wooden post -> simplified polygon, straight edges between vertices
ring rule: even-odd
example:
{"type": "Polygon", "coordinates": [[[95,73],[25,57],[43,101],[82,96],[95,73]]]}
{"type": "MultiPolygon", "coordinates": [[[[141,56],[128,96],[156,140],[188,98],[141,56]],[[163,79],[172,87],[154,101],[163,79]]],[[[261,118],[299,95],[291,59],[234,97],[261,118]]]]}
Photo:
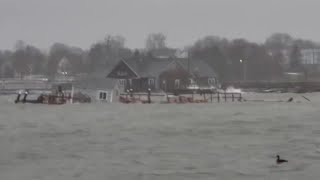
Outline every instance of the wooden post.
{"type": "Polygon", "coordinates": [[[234,93],[232,93],[232,102],[234,102],[234,93]]]}
{"type": "Polygon", "coordinates": [[[148,102],[150,105],[151,101],[151,89],[149,87],[148,92],[148,102]]]}
{"type": "Polygon", "coordinates": [[[133,97],[133,89],[130,89],[130,97],[133,97]]]}
{"type": "Polygon", "coordinates": [[[227,100],[227,94],[228,93],[224,92],[225,103],[227,100]]]}
{"type": "Polygon", "coordinates": [[[25,91],[25,94],[23,98],[22,102],[25,103],[28,95],[28,91],[25,91]]]}
{"type": "Polygon", "coordinates": [[[218,102],[220,102],[220,92],[218,92],[217,95],[218,102]]]}
{"type": "Polygon", "coordinates": [[[126,99],[128,101],[129,90],[127,88],[126,99]]]}
{"type": "Polygon", "coordinates": [[[210,94],[210,98],[212,103],[213,101],[212,93],[213,94],[212,90],[211,89],[210,94]]]}
{"type": "Polygon", "coordinates": [[[74,101],[74,99],[73,101],[74,97],[74,86],[72,85],[71,97],[70,102],[72,105],[74,101]]]}
{"type": "Polygon", "coordinates": [[[21,92],[19,92],[15,101],[15,103],[19,103],[21,95],[21,92]]]}
{"type": "Polygon", "coordinates": [[[242,100],[242,94],[240,92],[240,98],[239,98],[241,102],[242,100]]]}
{"type": "Polygon", "coordinates": [[[203,93],[204,101],[206,100],[206,95],[207,94],[203,93]]]}
{"type": "Polygon", "coordinates": [[[113,91],[112,89],[110,96],[110,98],[109,102],[111,102],[112,104],[113,100],[113,91]]]}

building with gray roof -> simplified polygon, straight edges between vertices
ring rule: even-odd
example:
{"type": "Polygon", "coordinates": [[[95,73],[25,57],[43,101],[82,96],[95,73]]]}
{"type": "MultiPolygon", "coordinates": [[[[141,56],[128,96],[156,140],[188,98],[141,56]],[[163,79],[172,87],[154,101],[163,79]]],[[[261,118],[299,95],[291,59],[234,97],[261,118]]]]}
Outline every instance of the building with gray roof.
{"type": "Polygon", "coordinates": [[[136,56],[122,60],[115,66],[107,76],[107,78],[118,79],[119,84],[123,86],[125,90],[142,91],[146,91],[150,89],[154,91],[167,91],[171,92],[177,90],[192,88],[201,89],[215,88],[217,83],[217,76],[212,68],[208,64],[201,60],[185,58],[176,58],[172,57],[166,58],[158,58],[150,56],[136,56]]]}

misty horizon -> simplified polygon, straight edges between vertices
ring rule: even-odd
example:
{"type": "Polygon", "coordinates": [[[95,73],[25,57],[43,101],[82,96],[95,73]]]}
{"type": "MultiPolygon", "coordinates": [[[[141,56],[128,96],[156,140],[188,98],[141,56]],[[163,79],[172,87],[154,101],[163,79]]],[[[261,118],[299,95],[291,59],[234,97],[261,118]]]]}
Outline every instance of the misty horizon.
{"type": "MultiPolygon", "coordinates": [[[[16,46],[20,43],[22,43],[26,45],[31,45],[38,48],[43,51],[45,52],[49,51],[52,46],[56,44],[64,44],[70,47],[80,48],[83,50],[88,50],[94,46],[95,44],[104,42],[108,37],[121,37],[125,38],[125,42],[124,47],[128,48],[132,50],[141,50],[146,49],[146,42],[147,38],[143,39],[143,45],[140,47],[132,47],[128,46],[128,39],[125,37],[119,34],[115,35],[111,34],[112,35],[108,34],[98,40],[94,41],[93,41],[86,46],[84,47],[73,44],[70,44],[62,42],[53,42],[46,47],[40,47],[33,43],[31,43],[22,39],[18,39],[14,41],[12,47],[5,48],[1,49],[0,47],[0,51],[3,50],[10,50],[15,49],[16,46]]],[[[165,41],[166,45],[167,48],[180,49],[188,48],[188,47],[192,46],[200,40],[207,38],[214,37],[225,39],[231,42],[238,39],[242,39],[247,41],[250,43],[255,43],[261,45],[265,43],[267,39],[276,34],[279,34],[288,35],[294,39],[298,40],[300,39],[306,41],[310,41],[316,43],[320,43],[319,41],[315,41],[311,39],[303,39],[305,38],[291,36],[291,34],[288,34],[284,32],[276,32],[271,34],[265,39],[261,41],[252,41],[248,39],[241,37],[230,38],[224,37],[217,35],[207,35],[199,37],[193,41],[192,40],[189,44],[185,44],[180,46],[173,46],[169,43],[170,41],[169,37],[168,37],[164,34],[160,32],[154,32],[156,33],[151,33],[146,35],[146,38],[147,37],[153,34],[162,34],[166,37],[165,41]]]]}
{"type": "Polygon", "coordinates": [[[89,50],[91,45],[109,35],[120,35],[126,38],[126,46],[130,48],[144,48],[147,36],[151,33],[163,33],[167,38],[167,46],[177,48],[182,48],[188,45],[192,45],[195,41],[208,35],[224,37],[228,39],[234,39],[243,38],[255,43],[264,43],[265,39],[273,33],[287,33],[295,37],[320,42],[320,34],[316,33],[320,28],[312,19],[320,14],[317,9],[319,2],[310,0],[306,1],[280,1],[273,0],[266,2],[258,2],[251,0],[236,1],[232,0],[224,1],[212,1],[204,0],[200,2],[191,0],[159,1],[152,0],[124,1],[116,1],[112,0],[104,1],[97,0],[93,1],[49,1],[31,0],[27,1],[11,0],[1,0],[0,5],[0,18],[2,25],[0,32],[0,49],[12,49],[19,39],[42,49],[49,49],[52,44],[59,42],[89,50]]]}

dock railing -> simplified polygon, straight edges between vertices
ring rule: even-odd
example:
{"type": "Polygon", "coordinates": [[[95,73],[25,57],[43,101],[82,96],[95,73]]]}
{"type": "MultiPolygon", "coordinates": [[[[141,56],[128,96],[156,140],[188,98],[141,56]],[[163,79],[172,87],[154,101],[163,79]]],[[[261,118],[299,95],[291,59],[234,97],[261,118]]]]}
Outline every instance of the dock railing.
{"type": "Polygon", "coordinates": [[[152,102],[158,102],[156,101],[162,102],[166,101],[166,103],[207,103],[212,102],[210,103],[217,102],[236,102],[234,101],[242,102],[243,98],[241,93],[229,92],[218,92],[202,93],[184,94],[176,95],[172,93],[140,93],[128,92],[126,93],[121,93],[120,96],[120,102],[129,103],[141,102],[145,103],[152,102]]]}

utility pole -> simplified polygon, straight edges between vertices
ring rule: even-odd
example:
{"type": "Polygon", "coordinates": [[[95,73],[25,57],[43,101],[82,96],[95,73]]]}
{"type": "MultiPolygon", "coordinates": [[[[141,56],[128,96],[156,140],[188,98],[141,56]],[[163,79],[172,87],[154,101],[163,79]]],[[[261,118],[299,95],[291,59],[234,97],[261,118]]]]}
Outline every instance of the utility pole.
{"type": "Polygon", "coordinates": [[[190,75],[190,55],[189,54],[191,53],[187,52],[188,56],[187,54],[187,62],[188,60],[187,64],[188,62],[188,66],[187,69],[188,67],[188,72],[190,75]]]}
{"type": "Polygon", "coordinates": [[[243,64],[243,81],[246,81],[247,77],[247,72],[246,61],[245,61],[241,59],[240,58],[240,63],[243,64]]]}
{"type": "Polygon", "coordinates": [[[247,64],[245,60],[244,62],[244,81],[248,80],[247,79],[247,64]]]}

